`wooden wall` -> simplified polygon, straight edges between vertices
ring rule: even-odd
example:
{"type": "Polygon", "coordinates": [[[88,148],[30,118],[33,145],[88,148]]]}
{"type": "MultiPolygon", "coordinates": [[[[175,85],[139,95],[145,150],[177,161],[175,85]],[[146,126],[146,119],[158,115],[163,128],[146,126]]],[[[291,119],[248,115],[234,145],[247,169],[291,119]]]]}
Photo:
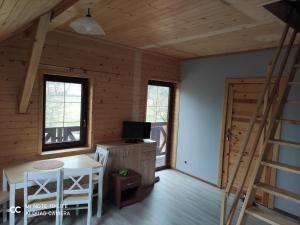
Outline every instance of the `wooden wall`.
{"type": "Polygon", "coordinates": [[[92,123],[91,136],[91,143],[92,149],[98,142],[120,139],[122,121],[131,119],[143,121],[145,117],[147,85],[149,79],[168,81],[180,83],[179,60],[119,46],[86,37],[80,37],[76,35],[59,32],[52,32],[48,34],[45,47],[43,51],[40,68],[40,73],[35,82],[33,93],[27,114],[17,114],[18,98],[24,78],[31,42],[31,36],[29,32],[25,32],[16,37],[0,44],[0,168],[32,159],[58,157],[64,155],[78,154],[80,152],[66,152],[62,154],[41,155],[41,139],[42,97],[41,75],[46,72],[87,77],[91,80],[92,95],[91,118],[92,123]]]}

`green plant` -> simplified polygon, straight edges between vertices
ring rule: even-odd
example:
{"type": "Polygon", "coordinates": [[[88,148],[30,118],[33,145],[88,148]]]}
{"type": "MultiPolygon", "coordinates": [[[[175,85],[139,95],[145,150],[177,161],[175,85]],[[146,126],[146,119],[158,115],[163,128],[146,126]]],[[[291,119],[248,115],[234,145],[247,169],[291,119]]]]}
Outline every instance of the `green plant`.
{"type": "Polygon", "coordinates": [[[119,171],[119,175],[124,176],[128,176],[129,172],[128,169],[120,169],[119,171]]]}

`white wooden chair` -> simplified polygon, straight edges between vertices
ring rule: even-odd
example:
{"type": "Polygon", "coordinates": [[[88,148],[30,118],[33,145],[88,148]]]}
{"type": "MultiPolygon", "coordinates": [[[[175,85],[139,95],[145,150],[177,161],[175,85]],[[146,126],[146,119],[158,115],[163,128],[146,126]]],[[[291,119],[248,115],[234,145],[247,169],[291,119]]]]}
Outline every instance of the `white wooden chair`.
{"type": "MultiPolygon", "coordinates": [[[[7,220],[7,206],[6,202],[7,203],[9,199],[9,193],[7,192],[0,191],[0,206],[1,204],[3,208],[2,210],[3,218],[3,222],[4,224],[7,220]]],[[[0,211],[1,213],[1,209],[0,211]]]]}
{"type": "MultiPolygon", "coordinates": [[[[88,154],[88,156],[96,161],[100,162],[103,166],[103,174],[101,175],[104,175],[105,169],[108,161],[109,151],[105,149],[104,149],[97,145],[96,150],[94,154],[88,154]]],[[[99,174],[93,174],[92,176],[93,188],[94,190],[94,186],[96,186],[98,184],[99,174]]],[[[94,197],[98,196],[98,191],[95,191],[97,192],[93,194],[93,198],[94,197]]],[[[79,213],[78,209],[77,211],[76,209],[76,215],[80,214],[79,213]]],[[[103,176],[101,179],[103,183],[103,176]]],[[[78,208],[78,205],[77,206],[78,208]]]]}
{"type": "Polygon", "coordinates": [[[37,212],[51,209],[55,209],[56,213],[56,225],[59,225],[60,221],[60,217],[59,215],[60,211],[59,206],[60,208],[61,184],[61,170],[57,170],[53,171],[31,172],[25,172],[24,175],[24,225],[28,225],[28,217],[32,217],[37,212]],[[29,194],[29,186],[34,188],[33,194],[29,194]],[[46,187],[51,183],[51,188],[46,187]],[[52,185],[56,183],[57,184],[52,187],[52,185]],[[56,186],[56,188],[53,187],[56,186]]]}
{"type": "MultiPolygon", "coordinates": [[[[107,149],[104,149],[97,145],[96,151],[94,155],[94,160],[97,161],[103,165],[103,176],[104,176],[105,171],[108,160],[109,152],[107,149]]],[[[93,177],[93,185],[94,185],[98,184],[99,174],[94,174],[93,177]]],[[[93,197],[98,196],[98,192],[96,192],[93,196],[93,197]]],[[[103,177],[101,179],[103,183],[103,177]]]]}
{"type": "Polygon", "coordinates": [[[91,225],[92,211],[92,196],[93,192],[92,173],[92,168],[85,168],[81,169],[64,169],[63,174],[64,178],[62,188],[62,198],[61,203],[64,207],[61,208],[61,225],[63,221],[63,211],[70,210],[87,209],[87,225],[91,225]],[[88,184],[83,180],[88,177],[88,184]],[[69,207],[63,208],[66,206],[75,206],[73,207],[69,207]]]}

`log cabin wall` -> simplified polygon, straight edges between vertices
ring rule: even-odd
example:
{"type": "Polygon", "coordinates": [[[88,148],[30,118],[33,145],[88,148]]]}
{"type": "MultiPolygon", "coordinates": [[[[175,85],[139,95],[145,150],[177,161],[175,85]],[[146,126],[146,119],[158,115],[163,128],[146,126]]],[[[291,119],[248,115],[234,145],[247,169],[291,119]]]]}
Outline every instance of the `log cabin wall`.
{"type": "Polygon", "coordinates": [[[35,82],[27,114],[17,114],[18,100],[26,70],[26,63],[28,59],[32,42],[30,32],[24,32],[0,45],[0,169],[7,166],[30,160],[63,156],[82,153],[83,152],[68,152],[46,155],[41,154],[41,146],[42,100],[41,95],[42,91],[41,78],[43,72],[63,73],[90,78],[92,91],[91,122],[92,126],[90,147],[94,149],[96,143],[119,139],[121,134],[122,120],[145,120],[147,81],[151,79],[167,81],[179,83],[180,77],[180,68],[179,61],[172,58],[140,51],[76,35],[59,32],[49,32],[40,63],[40,72],[35,82]]]}

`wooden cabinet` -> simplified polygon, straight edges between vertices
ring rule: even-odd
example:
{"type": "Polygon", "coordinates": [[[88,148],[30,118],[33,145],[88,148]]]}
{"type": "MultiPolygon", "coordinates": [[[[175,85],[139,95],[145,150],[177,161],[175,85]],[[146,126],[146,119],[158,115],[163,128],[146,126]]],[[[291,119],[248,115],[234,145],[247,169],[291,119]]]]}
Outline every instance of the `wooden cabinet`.
{"type": "Polygon", "coordinates": [[[105,191],[107,191],[109,187],[109,182],[110,184],[109,178],[112,173],[117,171],[122,168],[131,169],[141,174],[142,176],[142,186],[149,186],[155,183],[155,164],[156,146],[156,142],[151,140],[147,140],[141,143],[128,143],[122,142],[104,143],[97,145],[109,151],[109,158],[105,174],[105,181],[104,185],[105,187],[105,191]]]}
{"type": "Polygon", "coordinates": [[[140,192],[141,180],[141,176],[140,174],[135,172],[136,171],[129,170],[129,173],[127,177],[120,176],[118,173],[112,173],[112,187],[113,185],[112,194],[112,199],[116,205],[120,208],[124,206],[132,204],[137,202],[140,201],[140,192]]]}
{"type": "Polygon", "coordinates": [[[145,187],[146,186],[153,184],[155,181],[155,158],[156,152],[154,151],[143,151],[141,155],[141,165],[142,183],[145,187]]]}

